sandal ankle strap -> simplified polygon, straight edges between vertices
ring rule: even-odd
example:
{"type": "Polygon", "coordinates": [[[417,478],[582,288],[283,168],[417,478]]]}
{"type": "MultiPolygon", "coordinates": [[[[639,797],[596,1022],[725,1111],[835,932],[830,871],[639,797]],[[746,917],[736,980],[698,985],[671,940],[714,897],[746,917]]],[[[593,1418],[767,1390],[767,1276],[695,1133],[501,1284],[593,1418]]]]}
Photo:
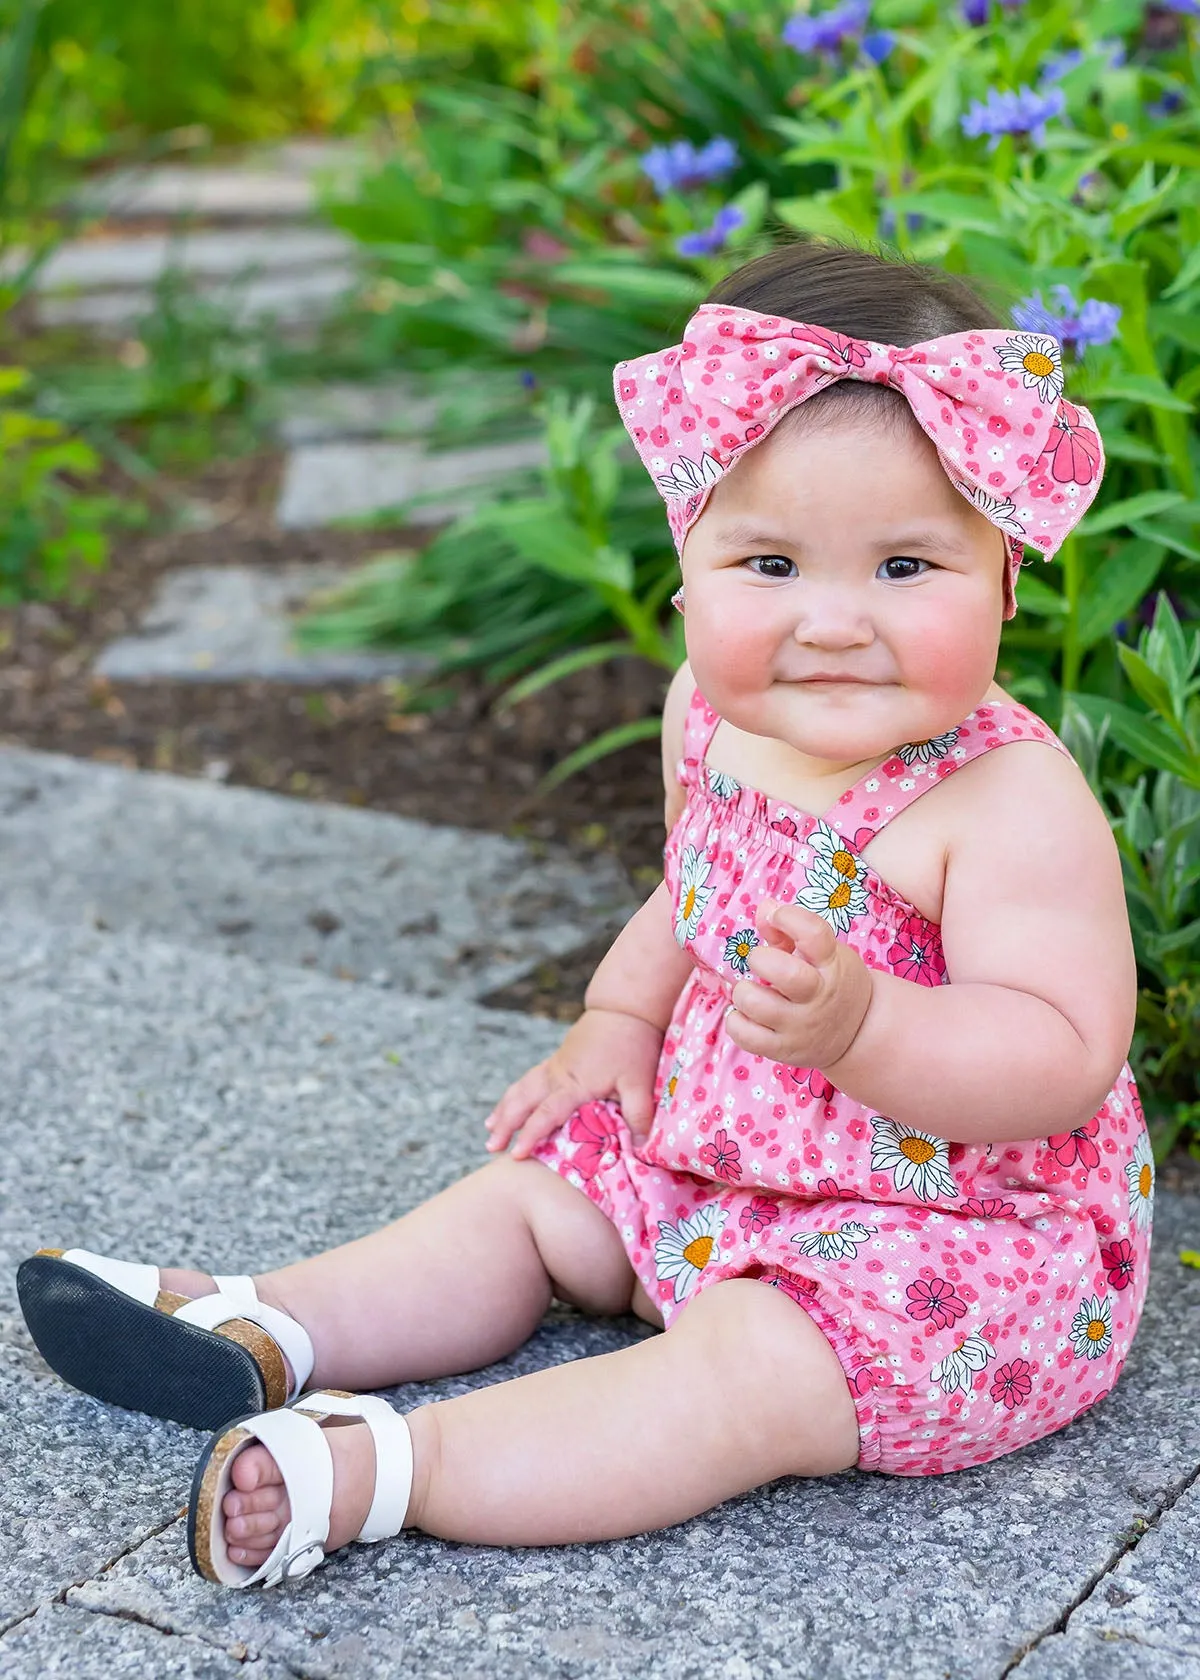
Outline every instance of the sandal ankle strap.
{"type": "Polygon", "coordinates": [[[313,1370],[315,1355],[311,1340],[303,1326],[288,1314],[255,1298],[251,1301],[233,1299],[221,1293],[197,1298],[178,1308],[172,1316],[179,1321],[210,1330],[239,1319],[256,1324],[271,1336],[291,1366],[293,1379],[288,1397],[289,1401],[302,1391],[313,1370]]]}

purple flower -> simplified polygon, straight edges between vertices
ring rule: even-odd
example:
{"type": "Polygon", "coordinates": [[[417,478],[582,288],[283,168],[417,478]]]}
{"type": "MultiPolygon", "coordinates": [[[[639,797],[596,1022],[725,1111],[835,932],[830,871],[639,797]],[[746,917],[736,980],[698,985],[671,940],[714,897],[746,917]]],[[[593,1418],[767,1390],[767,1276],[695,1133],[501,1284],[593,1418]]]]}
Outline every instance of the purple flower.
{"type": "MultiPolygon", "coordinates": [[[[880,214],[879,231],[882,238],[893,241],[897,225],[897,214],[890,206],[885,206],[880,214]]],[[[906,213],[904,218],[907,231],[914,234],[925,224],[925,218],[918,213],[906,213]]]]}
{"type": "Polygon", "coordinates": [[[670,192],[692,189],[734,168],[739,161],[736,147],[726,138],[718,135],[699,149],[685,139],[651,149],[640,160],[643,171],[650,179],[660,197],[670,192]]]}
{"type": "Polygon", "coordinates": [[[1041,144],[1045,137],[1045,124],[1049,119],[1062,115],[1065,109],[1065,94],[1058,87],[1038,93],[1023,83],[1019,91],[989,89],[986,102],[974,101],[968,112],[959,119],[962,132],[971,139],[986,134],[991,136],[988,151],[995,151],[1002,134],[1029,134],[1036,144],[1041,144]]]}
{"type": "Polygon", "coordinates": [[[1181,108],[1185,102],[1183,91],[1176,88],[1167,88],[1158,100],[1147,104],[1145,108],[1146,115],[1154,118],[1171,116],[1181,108]]]}
{"type": "Polygon", "coordinates": [[[866,34],[862,39],[861,48],[864,54],[877,65],[882,64],[894,49],[896,38],[892,31],[877,31],[866,34]]]}
{"type": "Polygon", "coordinates": [[[723,247],[729,234],[745,221],[744,213],[736,206],[726,205],[718,211],[710,228],[706,230],[697,230],[678,239],[675,247],[678,255],[696,257],[714,253],[723,247]]]}
{"type": "Polygon", "coordinates": [[[1077,304],[1068,286],[1060,284],[1051,288],[1061,313],[1056,314],[1046,306],[1039,291],[1014,306],[1011,313],[1014,324],[1024,331],[1048,334],[1059,339],[1078,356],[1090,345],[1105,345],[1115,337],[1122,312],[1121,307],[1094,299],[1085,299],[1082,304],[1077,304]]]}
{"type": "Polygon", "coordinates": [[[1178,14],[1196,16],[1200,16],[1200,0],[1156,0],[1156,4],[1162,9],[1178,14]]]}
{"type": "MultiPolygon", "coordinates": [[[[1085,62],[1090,53],[1076,48],[1052,55],[1044,61],[1039,74],[1039,85],[1043,88],[1058,81],[1085,62]]],[[[1102,54],[1109,69],[1118,69],[1124,64],[1126,55],[1125,45],[1120,39],[1105,39],[1094,44],[1094,51],[1102,54]]]]}
{"type": "MultiPolygon", "coordinates": [[[[973,27],[981,27],[988,22],[989,0],[963,0],[962,11],[964,22],[973,27]]],[[[1017,10],[1024,4],[1026,0],[1002,0],[1005,10],[1017,10]]]]}
{"type": "Polygon", "coordinates": [[[843,4],[828,12],[815,16],[797,15],[788,22],[782,33],[783,42],[799,52],[817,54],[837,54],[847,36],[860,34],[869,19],[871,0],[844,0],[843,4]]]}

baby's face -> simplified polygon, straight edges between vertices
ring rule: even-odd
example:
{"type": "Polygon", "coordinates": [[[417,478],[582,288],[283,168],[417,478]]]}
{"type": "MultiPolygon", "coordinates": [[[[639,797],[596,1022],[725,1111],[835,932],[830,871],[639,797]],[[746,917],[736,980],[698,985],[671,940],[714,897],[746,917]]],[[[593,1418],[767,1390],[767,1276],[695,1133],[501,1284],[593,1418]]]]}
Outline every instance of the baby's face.
{"type": "Polygon", "coordinates": [[[785,742],[808,757],[841,765],[876,757],[905,742],[926,739],[956,726],[983,697],[993,678],[1001,628],[1007,560],[1003,536],[951,485],[930,442],[916,429],[846,423],[796,436],[778,432],[747,453],[717,485],[686,539],[682,555],[687,650],[693,673],[710,704],[739,729],[785,742]],[[839,683],[809,680],[823,675],[859,680],[839,683]]]}

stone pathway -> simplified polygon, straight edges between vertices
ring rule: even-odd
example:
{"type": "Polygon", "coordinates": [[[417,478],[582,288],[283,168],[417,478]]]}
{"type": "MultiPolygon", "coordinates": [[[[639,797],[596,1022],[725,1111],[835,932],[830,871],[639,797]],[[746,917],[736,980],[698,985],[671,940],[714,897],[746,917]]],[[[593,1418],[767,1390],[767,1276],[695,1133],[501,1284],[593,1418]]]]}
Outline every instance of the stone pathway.
{"type": "MultiPolygon", "coordinates": [[[[133,926],[106,933],[17,907],[0,918],[0,1002],[6,1023],[5,1198],[0,1210],[0,1390],[6,1466],[0,1497],[0,1676],[109,1680],[113,1673],[304,1680],[513,1675],[666,1680],[862,1680],[1057,1680],[1061,1678],[1195,1680],[1200,1659],[1194,1594],[1200,1445],[1200,1275],[1177,1265],[1177,1248],[1200,1240],[1200,1201],[1160,1195],[1153,1283],[1143,1328],[1116,1394],[1073,1427],[1006,1461],[944,1479],[907,1481],[851,1473],[813,1484],[786,1480],[663,1533],[603,1545],[514,1551],[448,1544],[416,1535],[342,1554],[305,1585],[269,1594],[222,1593],[190,1575],[180,1509],[201,1436],[102,1406],[65,1388],[41,1366],[16,1312],[11,1276],[18,1260],[38,1244],[74,1242],[133,1257],[241,1267],[267,1265],[358,1235],[483,1162],[481,1119],[503,1085],[559,1039],[558,1026],[453,1000],[374,990],[133,926]]],[[[394,1391],[401,1407],[612,1348],[652,1333],[635,1320],[593,1321],[557,1307],[518,1355],[478,1374],[394,1391]]]]}

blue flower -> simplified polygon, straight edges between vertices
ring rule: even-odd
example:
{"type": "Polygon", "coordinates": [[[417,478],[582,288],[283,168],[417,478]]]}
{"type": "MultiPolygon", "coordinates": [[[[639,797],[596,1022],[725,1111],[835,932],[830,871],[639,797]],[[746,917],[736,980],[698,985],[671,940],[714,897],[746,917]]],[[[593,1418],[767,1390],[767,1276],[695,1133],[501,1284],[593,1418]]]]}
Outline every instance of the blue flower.
{"type": "Polygon", "coordinates": [[[1167,88],[1158,100],[1147,104],[1145,108],[1146,115],[1153,118],[1160,117],[1169,117],[1179,110],[1185,103],[1183,91],[1175,88],[1167,88]]]}
{"type": "MultiPolygon", "coordinates": [[[[893,241],[897,226],[897,214],[890,206],[886,206],[881,210],[879,225],[880,237],[893,241]]],[[[925,223],[925,218],[917,213],[905,213],[905,226],[909,233],[917,233],[925,223]]]]}
{"type": "Polygon", "coordinates": [[[1105,345],[1115,337],[1122,312],[1121,307],[1094,299],[1086,299],[1078,305],[1069,287],[1059,284],[1051,288],[1060,313],[1056,313],[1044,303],[1039,290],[1013,307],[1011,313],[1014,324],[1024,331],[1048,334],[1058,338],[1078,356],[1090,345],[1105,345]]]}
{"type": "Polygon", "coordinates": [[[828,12],[815,16],[797,15],[788,22],[782,33],[783,42],[801,53],[836,54],[848,36],[860,34],[869,19],[871,0],[844,0],[843,4],[828,12]]]}
{"type": "Polygon", "coordinates": [[[675,249],[681,256],[696,257],[714,253],[723,247],[729,234],[745,221],[744,213],[736,206],[726,205],[718,211],[710,228],[706,230],[697,230],[678,238],[675,249]]]}
{"type": "Polygon", "coordinates": [[[1200,0],[1156,0],[1157,4],[1167,11],[1183,15],[1200,16],[1200,0]]]}
{"type": "Polygon", "coordinates": [[[962,132],[971,139],[986,134],[992,136],[987,150],[995,151],[1002,134],[1029,134],[1036,144],[1041,144],[1045,137],[1045,122],[1064,113],[1066,102],[1064,92],[1058,87],[1038,93],[1023,83],[1019,91],[989,89],[986,102],[974,101],[968,112],[959,119],[962,132]]]}
{"type": "MultiPolygon", "coordinates": [[[[1039,74],[1039,85],[1043,87],[1057,82],[1085,61],[1089,54],[1082,49],[1075,48],[1056,54],[1052,54],[1043,64],[1039,74]]],[[[1103,54],[1108,68],[1117,69],[1124,65],[1126,54],[1125,45],[1120,39],[1107,38],[1095,43],[1093,50],[1103,54]]]]}
{"type": "Polygon", "coordinates": [[[668,145],[653,148],[640,159],[643,171],[650,179],[660,197],[670,192],[692,189],[736,167],[739,160],[736,148],[726,137],[717,136],[698,149],[689,141],[682,139],[668,145]]]}
{"type": "Polygon", "coordinates": [[[523,387],[527,390],[531,390],[536,388],[538,383],[536,377],[529,369],[520,371],[520,381],[523,387]]]}
{"type": "Polygon", "coordinates": [[[882,64],[894,49],[896,38],[892,31],[875,31],[865,35],[861,42],[861,49],[866,56],[877,65],[882,64]]]}

